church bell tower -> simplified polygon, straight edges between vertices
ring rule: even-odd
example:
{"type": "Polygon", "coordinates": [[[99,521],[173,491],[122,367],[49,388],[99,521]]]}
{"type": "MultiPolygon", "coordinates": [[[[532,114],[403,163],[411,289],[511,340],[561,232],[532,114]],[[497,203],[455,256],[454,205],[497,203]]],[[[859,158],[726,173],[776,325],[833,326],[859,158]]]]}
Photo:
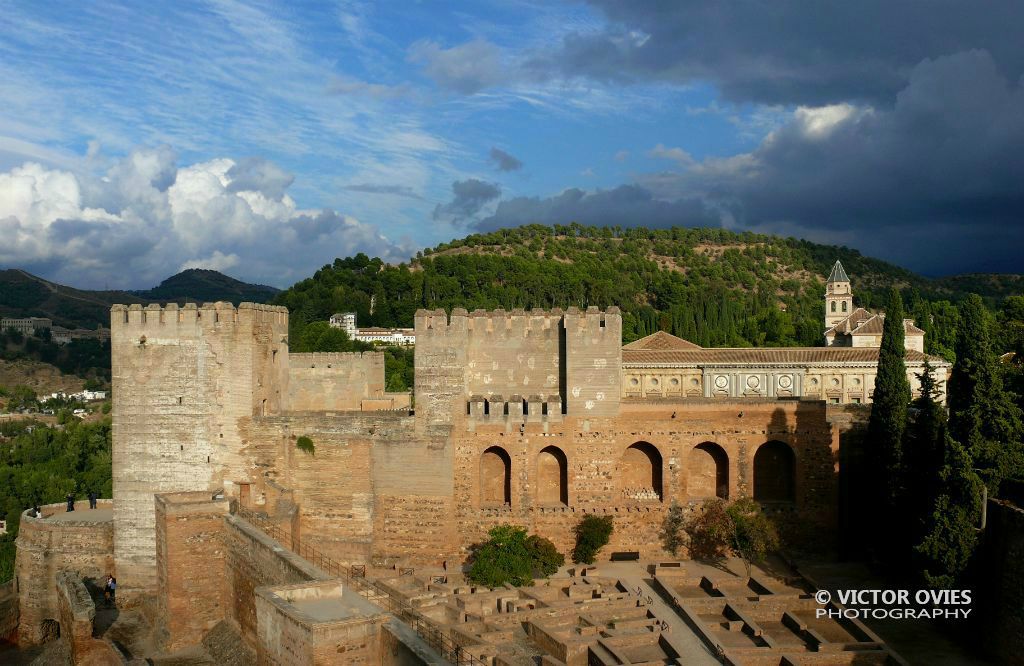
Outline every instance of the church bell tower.
{"type": "Polygon", "coordinates": [[[825,305],[825,327],[826,331],[849,316],[853,312],[852,293],[851,285],[847,274],[838,259],[834,265],[826,282],[825,305]]]}

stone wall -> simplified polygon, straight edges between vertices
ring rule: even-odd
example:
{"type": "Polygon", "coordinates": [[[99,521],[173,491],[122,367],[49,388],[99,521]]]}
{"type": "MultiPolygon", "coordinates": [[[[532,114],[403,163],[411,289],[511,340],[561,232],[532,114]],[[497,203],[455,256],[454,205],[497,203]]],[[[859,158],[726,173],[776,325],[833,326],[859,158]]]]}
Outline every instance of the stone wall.
{"type": "Polygon", "coordinates": [[[105,640],[93,638],[93,633],[96,610],[94,602],[82,580],[74,572],[64,571],[57,575],[56,590],[59,612],[60,640],[67,644],[73,664],[85,666],[95,664],[117,664],[124,663],[123,658],[112,644],[105,640]]]}
{"type": "MultiPolygon", "coordinates": [[[[64,512],[65,504],[55,504],[42,507],[43,518],[30,518],[27,513],[22,513],[17,545],[15,576],[20,612],[18,635],[19,643],[26,645],[36,644],[43,638],[42,625],[45,620],[57,621],[59,617],[59,604],[56,589],[57,574],[62,571],[74,572],[79,579],[93,579],[101,585],[107,574],[115,572],[113,521],[71,520],[50,520],[48,516],[64,512]]],[[[99,508],[110,508],[110,502],[100,500],[99,508]]]]}
{"type": "Polygon", "coordinates": [[[983,643],[987,651],[1001,663],[1019,663],[1024,645],[1024,507],[1024,482],[1007,481],[1003,483],[1008,499],[993,499],[988,502],[987,528],[985,532],[981,552],[981,585],[979,602],[982,608],[983,643]]]}
{"type": "Polygon", "coordinates": [[[115,548],[119,576],[128,587],[156,589],[154,493],[224,489],[232,493],[234,483],[251,480],[252,467],[243,454],[237,423],[240,418],[281,412],[288,392],[287,313],[284,308],[243,303],[237,309],[227,303],[194,306],[113,306],[111,314],[112,348],[114,521],[117,526],[115,548]]]}
{"type": "Polygon", "coordinates": [[[227,499],[211,499],[210,492],[188,492],[156,495],[156,563],[158,583],[158,641],[165,650],[172,651],[198,644],[205,634],[226,616],[229,599],[226,571],[226,555],[224,517],[230,511],[227,499]]]}
{"type": "Polygon", "coordinates": [[[360,410],[362,401],[369,399],[381,399],[385,398],[384,354],[380,352],[363,352],[359,353],[316,353],[290,354],[289,360],[288,409],[292,411],[333,411],[360,410]]]}
{"type": "Polygon", "coordinates": [[[15,587],[15,580],[0,584],[0,641],[8,641],[15,642],[17,637],[17,630],[19,617],[18,608],[18,596],[15,587]]]}
{"type": "Polygon", "coordinates": [[[314,580],[325,580],[331,578],[328,574],[286,549],[262,532],[236,516],[229,516],[224,519],[227,550],[227,566],[226,577],[230,592],[229,618],[239,627],[243,637],[252,649],[257,649],[257,621],[255,609],[255,589],[267,585],[282,585],[314,580]]]}

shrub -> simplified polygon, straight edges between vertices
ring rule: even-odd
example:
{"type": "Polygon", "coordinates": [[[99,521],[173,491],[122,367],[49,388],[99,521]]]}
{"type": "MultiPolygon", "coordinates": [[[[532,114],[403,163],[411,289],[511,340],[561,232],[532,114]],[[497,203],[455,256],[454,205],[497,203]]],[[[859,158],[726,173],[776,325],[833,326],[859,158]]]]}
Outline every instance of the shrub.
{"type": "Polygon", "coordinates": [[[315,454],[315,446],[312,440],[307,436],[304,435],[299,437],[296,442],[296,447],[301,450],[311,455],[315,454]]]}
{"type": "Polygon", "coordinates": [[[588,515],[581,520],[574,530],[576,537],[576,544],[572,554],[573,561],[577,563],[594,564],[597,552],[608,543],[613,530],[613,516],[602,516],[588,515]]]}
{"type": "Polygon", "coordinates": [[[685,544],[686,538],[686,534],[684,530],[686,522],[685,516],[682,508],[675,502],[673,502],[663,521],[661,533],[659,535],[666,550],[674,557],[677,555],[679,549],[685,544]]]}
{"type": "Polygon", "coordinates": [[[728,507],[727,512],[733,524],[732,549],[743,561],[748,579],[751,573],[751,563],[762,563],[769,552],[778,549],[780,541],[775,525],[767,516],[762,513],[760,505],[750,497],[738,500],[728,507]]]}
{"type": "Polygon", "coordinates": [[[527,545],[527,534],[525,529],[509,525],[501,525],[491,529],[488,534],[490,538],[485,542],[477,546],[475,556],[467,577],[474,583],[491,587],[499,587],[507,583],[517,586],[531,585],[532,578],[533,561],[527,545]]]}
{"type": "Polygon", "coordinates": [[[733,528],[732,522],[726,510],[726,503],[721,500],[714,500],[705,503],[701,509],[694,511],[686,522],[685,528],[689,541],[690,556],[698,559],[713,560],[721,560],[727,553],[731,543],[733,528]]]}
{"type": "Polygon", "coordinates": [[[533,576],[538,577],[547,577],[556,573],[560,567],[564,565],[565,559],[564,555],[558,551],[554,544],[549,539],[536,535],[530,535],[526,541],[526,547],[531,559],[533,576]]]}

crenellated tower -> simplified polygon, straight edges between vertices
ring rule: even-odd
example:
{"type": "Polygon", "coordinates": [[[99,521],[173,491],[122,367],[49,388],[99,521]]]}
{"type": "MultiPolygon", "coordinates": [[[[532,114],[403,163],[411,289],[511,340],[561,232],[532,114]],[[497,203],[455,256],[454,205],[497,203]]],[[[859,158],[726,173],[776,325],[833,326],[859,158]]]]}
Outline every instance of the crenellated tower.
{"type": "Polygon", "coordinates": [[[236,308],[229,303],[208,303],[201,306],[115,305],[111,309],[113,417],[113,460],[115,555],[118,577],[131,589],[156,586],[154,493],[185,491],[213,491],[251,480],[252,466],[244,456],[240,420],[246,417],[277,414],[286,406],[288,381],[287,310],[282,307],[243,303],[236,308]]]}

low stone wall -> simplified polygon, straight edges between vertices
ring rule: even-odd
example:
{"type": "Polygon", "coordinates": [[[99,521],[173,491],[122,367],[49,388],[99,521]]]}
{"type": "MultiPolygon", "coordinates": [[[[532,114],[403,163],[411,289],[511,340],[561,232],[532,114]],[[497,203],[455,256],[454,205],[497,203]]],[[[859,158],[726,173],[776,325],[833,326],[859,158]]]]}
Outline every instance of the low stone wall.
{"type": "Polygon", "coordinates": [[[229,617],[239,626],[243,637],[254,651],[258,645],[255,588],[268,585],[284,585],[316,580],[329,580],[332,576],[286,549],[261,531],[237,516],[224,517],[226,529],[225,535],[227,572],[226,583],[230,592],[229,617]]]}
{"type": "MultiPolygon", "coordinates": [[[[79,580],[90,578],[101,582],[108,573],[114,572],[113,519],[96,518],[96,514],[84,511],[73,519],[64,514],[65,504],[54,504],[42,507],[42,517],[31,518],[26,511],[22,515],[18,538],[15,568],[15,584],[18,596],[19,611],[18,640],[21,645],[33,645],[42,641],[44,620],[58,621],[59,606],[56,582],[58,573],[65,571],[74,572],[79,580]]],[[[102,499],[97,507],[102,510],[112,509],[112,501],[102,499]]]]}

